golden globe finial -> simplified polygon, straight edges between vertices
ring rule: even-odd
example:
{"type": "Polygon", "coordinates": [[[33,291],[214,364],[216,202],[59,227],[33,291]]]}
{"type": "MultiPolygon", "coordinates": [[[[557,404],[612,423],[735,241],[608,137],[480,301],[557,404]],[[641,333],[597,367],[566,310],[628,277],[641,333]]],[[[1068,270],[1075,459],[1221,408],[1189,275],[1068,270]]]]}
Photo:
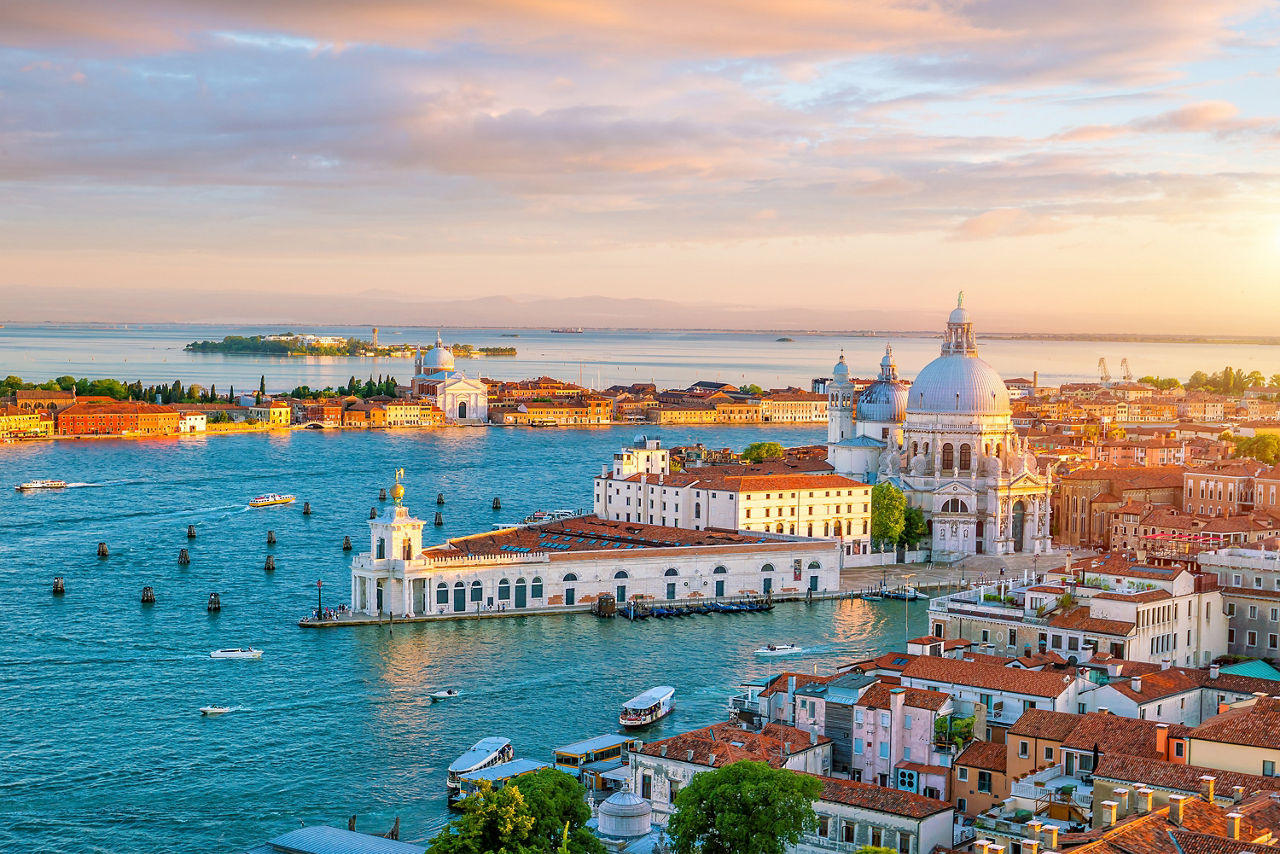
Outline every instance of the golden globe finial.
{"type": "Polygon", "coordinates": [[[391,490],[392,497],[397,505],[401,503],[406,490],[403,485],[399,483],[396,483],[391,490]]]}

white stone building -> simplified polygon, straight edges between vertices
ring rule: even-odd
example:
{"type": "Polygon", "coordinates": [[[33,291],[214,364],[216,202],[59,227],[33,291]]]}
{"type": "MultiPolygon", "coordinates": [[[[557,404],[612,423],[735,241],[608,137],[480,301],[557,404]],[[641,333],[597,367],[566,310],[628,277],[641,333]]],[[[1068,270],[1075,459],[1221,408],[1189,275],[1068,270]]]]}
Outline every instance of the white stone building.
{"type": "Polygon", "coordinates": [[[905,417],[910,384],[898,379],[891,346],[886,346],[879,377],[859,394],[854,391],[843,352],[833,371],[833,379],[829,385],[828,460],[837,471],[847,473],[870,485],[878,481],[882,457],[889,448],[901,448],[903,439],[902,426],[905,417]]]}
{"type": "Polygon", "coordinates": [[[485,423],[488,418],[488,388],[482,381],[468,378],[465,373],[456,369],[454,357],[450,348],[444,344],[438,333],[435,346],[425,355],[419,350],[415,359],[415,372],[411,385],[411,393],[428,400],[445,413],[446,421],[452,423],[485,423]]]}
{"type": "Polygon", "coordinates": [[[670,600],[831,591],[839,587],[839,553],[835,541],[782,539],[767,535],[693,530],[601,519],[589,516],[462,537],[425,549],[422,544],[423,523],[398,502],[369,523],[371,550],[353,558],[351,574],[351,606],[357,613],[403,617],[481,613],[491,610],[588,607],[604,592],[615,596],[620,603],[635,599],[670,600]]]}
{"type": "Polygon", "coordinates": [[[889,353],[883,363],[881,379],[862,394],[876,390],[877,402],[868,402],[868,424],[847,436],[847,367],[842,384],[838,375],[831,394],[841,400],[840,428],[832,428],[828,455],[837,472],[865,478],[872,453],[881,446],[876,480],[888,480],[903,489],[910,504],[922,510],[929,528],[934,559],[973,554],[1048,553],[1051,479],[1038,471],[1035,458],[1013,428],[1008,391],[998,373],[979,356],[969,314],[959,303],[949,317],[940,356],[924,367],[909,388],[901,422],[882,420],[897,417],[902,391],[889,353]],[[901,432],[901,445],[892,444],[901,432]]]}

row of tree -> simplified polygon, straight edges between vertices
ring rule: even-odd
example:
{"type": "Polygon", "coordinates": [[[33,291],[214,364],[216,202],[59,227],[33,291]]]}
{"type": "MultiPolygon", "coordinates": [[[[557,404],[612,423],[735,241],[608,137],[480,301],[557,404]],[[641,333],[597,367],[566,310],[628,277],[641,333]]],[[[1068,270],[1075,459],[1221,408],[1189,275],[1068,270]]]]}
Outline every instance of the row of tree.
{"type": "MultiPolygon", "coordinates": [[[[742,761],[697,774],[678,792],[667,830],[674,854],[783,854],[818,824],[813,804],[822,790],[817,777],[771,767],[764,762],[742,761]]],[[[496,791],[486,784],[460,804],[464,813],[432,840],[427,854],[606,854],[606,848],[585,825],[592,815],[585,802],[585,788],[572,777],[553,768],[523,776],[496,791]]],[[[857,854],[885,854],[886,849],[863,849],[857,854]]]]}
{"type": "MultiPolygon", "coordinates": [[[[114,379],[98,379],[76,378],[66,375],[40,383],[28,382],[17,376],[11,375],[0,381],[0,397],[12,396],[17,390],[74,391],[78,397],[100,396],[122,401],[131,400],[169,404],[234,402],[236,398],[234,386],[230,386],[226,395],[221,395],[213,383],[207,388],[199,384],[185,385],[176,380],[170,384],[144,385],[140,380],[127,383],[114,379]]],[[[291,396],[305,399],[344,396],[366,398],[382,395],[395,397],[397,390],[396,377],[379,375],[376,380],[372,375],[362,381],[352,376],[347,385],[316,390],[304,385],[293,389],[291,396]]],[[[260,401],[266,393],[266,382],[263,374],[255,398],[260,401]]]]}
{"type": "MultiPolygon", "coordinates": [[[[1273,374],[1269,379],[1259,370],[1247,371],[1226,366],[1220,371],[1210,374],[1203,371],[1195,371],[1185,383],[1185,388],[1195,391],[1207,391],[1227,395],[1239,395],[1249,388],[1262,387],[1280,388],[1280,373],[1273,374]]],[[[1160,390],[1169,390],[1184,387],[1183,383],[1175,377],[1148,376],[1140,377],[1139,382],[1151,385],[1160,390]]]]}

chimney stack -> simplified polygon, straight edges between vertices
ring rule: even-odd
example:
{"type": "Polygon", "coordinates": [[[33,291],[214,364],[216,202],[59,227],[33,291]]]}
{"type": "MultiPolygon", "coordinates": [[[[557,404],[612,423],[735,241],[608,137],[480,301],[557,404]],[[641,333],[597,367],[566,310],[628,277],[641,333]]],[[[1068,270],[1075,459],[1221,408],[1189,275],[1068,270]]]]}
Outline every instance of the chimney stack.
{"type": "Polygon", "coordinates": [[[1167,761],[1169,757],[1168,739],[1169,727],[1168,723],[1158,723],[1156,730],[1156,743],[1155,748],[1158,756],[1167,761]]]}
{"type": "Polygon", "coordinates": [[[1154,792],[1151,788],[1143,787],[1136,790],[1135,794],[1137,799],[1137,810],[1141,815],[1152,812],[1154,792]]]}
{"type": "Polygon", "coordinates": [[[1058,826],[1051,824],[1043,825],[1041,841],[1045,848],[1049,850],[1056,850],[1058,837],[1058,826]]]}
{"type": "Polygon", "coordinates": [[[1166,670],[1170,669],[1171,665],[1170,659],[1166,657],[1161,659],[1161,670],[1166,670]]]}
{"type": "Polygon", "coordinates": [[[694,749],[687,749],[687,761],[692,763],[694,755],[694,749]]]}
{"type": "Polygon", "coordinates": [[[1096,711],[1100,714],[1109,714],[1109,707],[1099,707],[1096,711]]]}
{"type": "Polygon", "coordinates": [[[784,742],[784,748],[783,757],[788,756],[792,753],[791,746],[791,742],[784,742]]]}
{"type": "Polygon", "coordinates": [[[1039,843],[1037,839],[1028,839],[1023,841],[1021,846],[1022,854],[1038,854],[1039,843]]]}
{"type": "Polygon", "coordinates": [[[1209,666],[1209,678],[1213,680],[1218,678],[1220,674],[1220,665],[1214,663],[1209,666]]]}
{"type": "Polygon", "coordinates": [[[1168,816],[1170,822],[1177,826],[1181,826],[1183,822],[1183,816],[1184,802],[1188,800],[1187,796],[1179,794],[1170,795],[1168,816]]]}
{"type": "Polygon", "coordinates": [[[1113,800],[1105,800],[1100,803],[1102,808],[1101,827],[1110,827],[1114,825],[1116,821],[1118,803],[1113,800]]]}
{"type": "Polygon", "coordinates": [[[1228,828],[1230,835],[1233,840],[1240,840],[1241,824],[1242,813],[1233,812],[1226,815],[1228,822],[1228,828]]]}
{"type": "Polygon", "coordinates": [[[664,745],[660,745],[660,756],[665,758],[667,755],[667,750],[668,748],[666,744],[662,744],[664,745]]]}
{"type": "Polygon", "coordinates": [[[979,854],[988,854],[988,850],[992,844],[990,840],[981,839],[974,842],[976,853],[979,854]]]}
{"type": "Polygon", "coordinates": [[[1139,674],[1135,676],[1131,677],[1131,688],[1135,693],[1140,693],[1142,689],[1142,678],[1139,674]]]}
{"type": "Polygon", "coordinates": [[[710,753],[708,757],[708,763],[710,767],[715,767],[716,753],[710,753]]]}
{"type": "Polygon", "coordinates": [[[1112,798],[1117,804],[1117,818],[1125,818],[1130,812],[1130,800],[1129,796],[1130,792],[1127,787],[1118,787],[1112,791],[1112,798]]]}
{"type": "Polygon", "coordinates": [[[1214,804],[1215,786],[1215,777],[1211,775],[1204,775],[1199,778],[1201,787],[1200,792],[1204,800],[1210,804],[1214,804]]]}
{"type": "Polygon", "coordinates": [[[1245,794],[1245,787],[1237,785],[1232,787],[1232,799],[1234,803],[1240,803],[1243,801],[1245,794]]]}

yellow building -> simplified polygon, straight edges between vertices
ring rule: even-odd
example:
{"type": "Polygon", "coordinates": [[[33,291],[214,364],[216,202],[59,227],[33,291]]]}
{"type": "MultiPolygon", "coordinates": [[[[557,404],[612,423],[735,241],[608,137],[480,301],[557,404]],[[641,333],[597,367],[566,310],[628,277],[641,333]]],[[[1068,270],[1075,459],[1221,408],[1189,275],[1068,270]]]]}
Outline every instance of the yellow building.
{"type": "Polygon", "coordinates": [[[31,436],[43,435],[41,420],[41,413],[35,410],[28,410],[15,405],[5,404],[0,406],[0,438],[4,437],[31,436]]]}
{"type": "Polygon", "coordinates": [[[1273,777],[1277,776],[1280,765],[1280,699],[1266,696],[1248,700],[1211,718],[1192,730],[1187,737],[1188,747],[1188,762],[1193,765],[1202,765],[1224,770],[1273,777]]]}

